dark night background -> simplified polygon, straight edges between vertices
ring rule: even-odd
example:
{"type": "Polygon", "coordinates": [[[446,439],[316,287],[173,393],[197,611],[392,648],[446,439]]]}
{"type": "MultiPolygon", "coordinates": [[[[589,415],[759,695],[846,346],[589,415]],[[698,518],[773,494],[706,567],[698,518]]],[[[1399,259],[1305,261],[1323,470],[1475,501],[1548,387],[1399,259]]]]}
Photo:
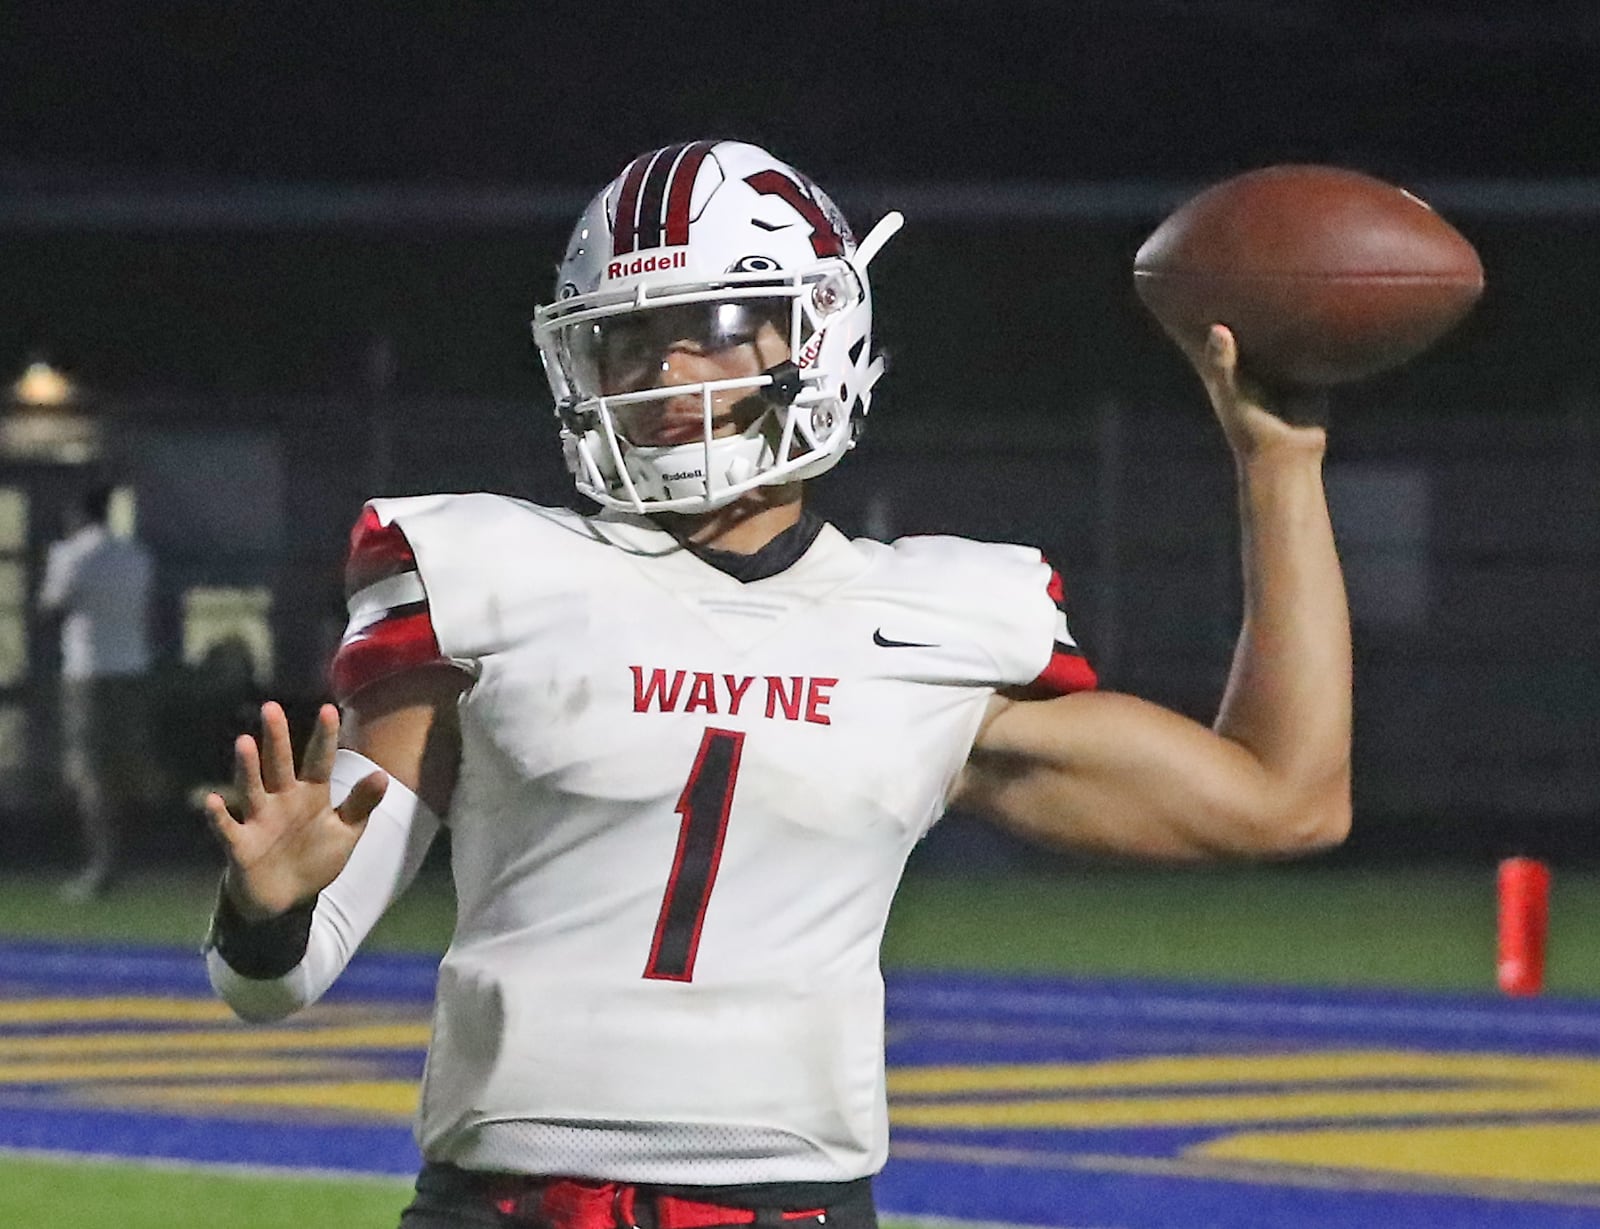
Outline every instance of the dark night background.
{"type": "Polygon", "coordinates": [[[0,60],[7,97],[2,136],[14,173],[73,178],[240,176],[260,180],[595,184],[637,150],[689,135],[732,133],[774,145],[824,183],[865,180],[1208,178],[1251,164],[1289,159],[1353,160],[1390,176],[1586,175],[1591,171],[1599,17],[1592,5],[1472,5],[1370,0],[1141,0],[761,4],[520,3],[284,4],[218,2],[126,4],[64,0],[12,10],[0,60]]]}
{"type": "MultiPolygon", "coordinates": [[[[1140,311],[1127,272],[1139,240],[1190,190],[1243,169],[1281,161],[1339,162],[1417,188],[1479,245],[1490,287],[1477,313],[1433,353],[1398,374],[1340,393],[1329,472],[1358,614],[1358,847],[1453,853],[1544,847],[1586,857],[1599,797],[1600,384],[1593,341],[1600,335],[1600,11],[1591,6],[1243,0],[749,5],[600,3],[62,3],[11,5],[0,19],[0,368],[47,356],[83,382],[85,411],[107,427],[107,461],[141,480],[141,529],[161,551],[168,653],[179,657],[181,593],[195,583],[269,586],[277,692],[315,700],[344,531],[365,494],[484,486],[554,500],[566,494],[525,325],[580,203],[641,149],[718,134],[761,142],[829,187],[862,232],[886,208],[903,208],[908,226],[873,267],[881,339],[895,360],[865,445],[818,494],[845,527],[955,531],[1043,544],[1076,582],[1083,633],[1110,683],[1210,717],[1238,620],[1227,460],[1178,358],[1140,311]],[[253,465],[264,511],[250,521],[228,490],[253,465]],[[234,457],[183,473],[151,457],[234,457]]],[[[0,458],[0,478],[34,491],[30,566],[85,469],[0,458]]],[[[43,713],[51,651],[40,643],[25,680],[0,689],[0,701],[43,713]]],[[[48,788],[24,771],[10,779],[13,800],[48,788]]]]}
{"type": "MultiPolygon", "coordinates": [[[[900,250],[926,242],[952,263],[940,299],[1087,322],[1081,383],[1121,387],[1149,358],[1121,266],[1163,209],[1196,185],[1272,161],[1337,161],[1426,190],[1446,209],[1509,180],[1589,181],[1599,126],[1600,15],[1592,7],[1170,0],[760,4],[120,4],[67,0],[12,8],[0,50],[0,272],[13,297],[0,331],[0,360],[47,350],[93,384],[121,391],[341,392],[360,371],[367,334],[394,336],[403,352],[394,378],[409,389],[522,396],[530,387],[523,337],[507,316],[526,314],[541,293],[573,207],[639,150],[691,136],[730,135],[765,143],[831,188],[863,228],[881,210],[899,205],[911,220],[900,250]],[[1073,230],[1028,224],[1059,188],[1124,192],[1128,202],[1073,230]],[[925,206],[955,190],[996,209],[985,226],[925,206]],[[1067,318],[1027,298],[1068,299],[1067,318]],[[339,221],[340,190],[361,189],[339,221]],[[371,204],[380,189],[403,207],[371,204]]],[[[1469,219],[1498,276],[1486,310],[1530,313],[1513,323],[1533,378],[1561,385],[1574,373],[1540,349],[1540,321],[1587,325],[1588,285],[1534,283],[1553,267],[1533,247],[1589,241],[1590,218],[1564,212],[1535,236],[1506,226],[1503,204],[1469,219]],[[1495,248],[1515,244],[1528,253],[1507,263],[1495,248]]],[[[1503,354],[1490,345],[1468,382],[1497,378],[1503,354]]]]}

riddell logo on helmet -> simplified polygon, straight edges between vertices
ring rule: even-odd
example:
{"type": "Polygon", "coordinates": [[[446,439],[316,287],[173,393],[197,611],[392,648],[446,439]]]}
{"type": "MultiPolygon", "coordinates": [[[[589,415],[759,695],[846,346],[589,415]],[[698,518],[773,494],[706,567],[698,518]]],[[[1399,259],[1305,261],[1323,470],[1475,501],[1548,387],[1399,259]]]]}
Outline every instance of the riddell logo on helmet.
{"type": "Polygon", "coordinates": [[[796,359],[796,365],[803,369],[813,366],[816,362],[820,355],[825,334],[825,330],[817,332],[802,348],[796,359]]]}
{"type": "Polygon", "coordinates": [[[614,260],[609,262],[606,268],[606,278],[610,279],[664,270],[687,267],[686,249],[680,249],[674,252],[635,258],[631,260],[614,260]]]}

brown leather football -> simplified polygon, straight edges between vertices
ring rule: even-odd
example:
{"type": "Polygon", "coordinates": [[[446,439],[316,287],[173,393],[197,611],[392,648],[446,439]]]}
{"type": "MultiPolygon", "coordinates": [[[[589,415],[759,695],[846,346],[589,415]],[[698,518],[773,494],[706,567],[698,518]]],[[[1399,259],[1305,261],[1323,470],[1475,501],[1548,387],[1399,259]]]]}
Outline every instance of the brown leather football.
{"type": "Polygon", "coordinates": [[[1310,165],[1281,165],[1248,172],[1205,189],[1170,215],[1141,246],[1134,261],[1135,290],[1168,334],[1182,346],[1201,345],[1212,322],[1226,324],[1238,339],[1241,368],[1270,384],[1323,387],[1359,379],[1396,367],[1423,351],[1460,321],[1484,290],[1483,266],[1473,245],[1418,197],[1384,181],[1348,169],[1310,165]]]}

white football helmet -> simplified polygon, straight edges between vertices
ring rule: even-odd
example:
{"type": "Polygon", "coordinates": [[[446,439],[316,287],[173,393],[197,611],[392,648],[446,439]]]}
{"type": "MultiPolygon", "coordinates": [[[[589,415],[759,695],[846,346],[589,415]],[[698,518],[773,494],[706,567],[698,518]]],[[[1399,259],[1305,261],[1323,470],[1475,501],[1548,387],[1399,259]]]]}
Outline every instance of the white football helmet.
{"type": "Polygon", "coordinates": [[[903,221],[898,213],[888,213],[858,247],[836,205],[804,175],[756,146],[728,141],[672,145],[637,157],[590,203],[573,233],[558,272],[556,300],[537,309],[532,329],[556,403],[565,458],[581,493],[610,508],[644,512],[713,510],[756,486],[809,478],[830,469],[851,446],[884,364],[871,347],[871,300],[866,264],[903,221]],[[701,355],[757,343],[757,333],[788,355],[754,375],[662,386],[668,352],[686,343],[701,355]],[[635,444],[628,425],[661,413],[669,399],[699,397],[701,421],[693,439],[635,444]],[[714,412],[738,401],[731,434],[714,435],[714,412]]]}

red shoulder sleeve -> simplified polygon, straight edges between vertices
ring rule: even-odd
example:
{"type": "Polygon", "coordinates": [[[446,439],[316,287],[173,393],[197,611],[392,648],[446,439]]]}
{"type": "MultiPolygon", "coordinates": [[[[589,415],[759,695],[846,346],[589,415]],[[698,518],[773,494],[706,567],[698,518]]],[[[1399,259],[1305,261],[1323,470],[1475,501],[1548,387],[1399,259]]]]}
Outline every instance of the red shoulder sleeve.
{"type": "Polygon", "coordinates": [[[333,696],[341,703],[369,684],[421,665],[444,661],[434,630],[425,589],[411,547],[397,523],[384,523],[370,505],[352,529],[345,573],[345,587],[350,618],[345,633],[330,666],[333,696]]]}
{"type": "Polygon", "coordinates": [[[1045,667],[1029,687],[1031,693],[1041,696],[1063,695],[1097,688],[1097,675],[1068,629],[1064,584],[1058,572],[1052,567],[1046,591],[1057,609],[1051,657],[1045,667]]]}

